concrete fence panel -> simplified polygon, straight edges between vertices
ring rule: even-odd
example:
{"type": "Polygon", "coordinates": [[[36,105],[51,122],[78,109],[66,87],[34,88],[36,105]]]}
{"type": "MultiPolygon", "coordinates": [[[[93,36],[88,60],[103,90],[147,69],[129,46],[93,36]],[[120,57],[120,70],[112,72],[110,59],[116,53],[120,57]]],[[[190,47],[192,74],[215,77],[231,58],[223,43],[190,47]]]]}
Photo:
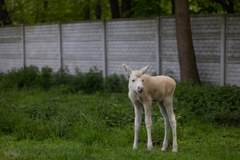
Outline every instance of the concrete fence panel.
{"type": "Polygon", "coordinates": [[[53,24],[49,25],[25,26],[25,48],[26,66],[34,65],[40,68],[47,66],[51,68],[55,71],[56,71],[60,68],[59,59],[58,35],[58,25],[56,24],[53,24]]]}
{"type": "Polygon", "coordinates": [[[0,72],[7,72],[7,71],[12,69],[13,68],[19,68],[23,66],[23,54],[22,49],[23,51],[22,39],[23,31],[21,26],[13,26],[9,27],[1,27],[0,30],[0,72]]]}
{"type": "Polygon", "coordinates": [[[226,20],[226,63],[226,83],[229,84],[240,85],[240,17],[238,16],[228,16],[226,20]]]}
{"type": "Polygon", "coordinates": [[[63,24],[62,25],[62,49],[63,61],[63,65],[69,69],[71,73],[75,73],[76,69],[77,69],[82,72],[86,72],[90,70],[89,69],[93,67],[97,67],[99,70],[103,70],[103,44],[102,37],[103,27],[102,22],[85,22],[85,23],[63,24]]]}
{"type": "MultiPolygon", "coordinates": [[[[32,65],[36,66],[40,68],[47,66],[56,71],[60,69],[67,68],[69,72],[75,74],[77,69],[82,72],[87,72],[91,68],[95,67],[103,72],[104,77],[115,73],[120,74],[125,74],[121,64],[125,63],[134,69],[138,69],[148,64],[150,65],[150,69],[148,73],[152,73],[169,75],[180,81],[180,72],[177,47],[175,19],[174,17],[167,16],[148,19],[127,19],[103,21],[89,21],[74,23],[66,23],[14,26],[0,27],[0,72],[6,72],[14,68],[19,68],[32,65]]],[[[233,16],[216,15],[212,16],[191,16],[191,26],[195,53],[201,81],[213,84],[220,85],[228,84],[235,85],[240,85],[240,16],[233,16]]]]}

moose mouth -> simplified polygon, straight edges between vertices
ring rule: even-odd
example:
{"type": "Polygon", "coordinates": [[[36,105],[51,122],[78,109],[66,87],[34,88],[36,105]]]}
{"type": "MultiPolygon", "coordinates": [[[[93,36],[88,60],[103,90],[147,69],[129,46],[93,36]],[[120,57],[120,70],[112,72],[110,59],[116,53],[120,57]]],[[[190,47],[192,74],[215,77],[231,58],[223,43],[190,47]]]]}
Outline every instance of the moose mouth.
{"type": "Polygon", "coordinates": [[[142,88],[138,88],[137,91],[138,93],[142,93],[143,91],[143,89],[142,88]]]}

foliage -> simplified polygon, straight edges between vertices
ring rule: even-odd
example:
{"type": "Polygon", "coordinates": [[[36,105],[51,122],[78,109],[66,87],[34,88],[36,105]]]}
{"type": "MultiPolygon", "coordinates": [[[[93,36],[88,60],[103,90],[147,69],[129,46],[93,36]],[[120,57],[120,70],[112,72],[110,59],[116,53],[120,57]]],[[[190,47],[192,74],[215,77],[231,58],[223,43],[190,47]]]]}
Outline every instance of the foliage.
{"type": "Polygon", "coordinates": [[[146,130],[143,123],[139,140],[139,149],[132,152],[134,111],[126,93],[97,93],[93,94],[73,93],[63,93],[59,87],[52,87],[47,91],[34,88],[17,90],[0,90],[0,159],[159,159],[159,157],[166,159],[237,159],[239,156],[239,127],[218,126],[199,122],[193,114],[191,118],[181,117],[188,110],[179,105],[180,101],[179,93],[186,93],[182,96],[190,95],[194,92],[187,92],[198,86],[192,86],[188,84],[180,84],[175,92],[177,96],[174,101],[178,124],[178,130],[179,154],[172,154],[170,150],[164,153],[160,151],[163,137],[163,121],[157,106],[153,105],[153,127],[152,136],[154,145],[154,149],[149,152],[146,148],[146,130]]]}
{"type": "Polygon", "coordinates": [[[92,68],[88,71],[90,72],[84,73],[78,72],[76,77],[73,82],[74,86],[74,90],[77,91],[82,90],[87,93],[90,93],[98,91],[103,89],[103,81],[102,72],[98,71],[96,68],[92,68]]]}
{"type": "MultiPolygon", "coordinates": [[[[60,0],[56,1],[52,0],[8,0],[6,1],[6,5],[11,17],[12,21],[16,23],[23,23],[56,22],[60,22],[85,20],[86,18],[91,19],[96,19],[95,14],[94,16],[94,11],[97,4],[97,0],[82,0],[78,1],[74,0],[60,0]],[[90,9],[89,16],[86,17],[86,11],[87,13],[90,9]]],[[[104,18],[108,18],[110,14],[109,11],[109,6],[107,5],[108,1],[107,0],[103,0],[101,4],[105,9],[106,10],[102,10],[102,16],[104,16],[104,18]]]]}
{"type": "Polygon", "coordinates": [[[122,75],[112,74],[114,75],[111,75],[107,77],[106,78],[104,82],[104,90],[107,92],[127,92],[128,88],[128,82],[124,76],[122,75]]]}
{"type": "MultiPolygon", "coordinates": [[[[100,14],[101,19],[112,19],[112,14],[110,10],[110,4],[109,0],[78,0],[80,1],[72,0],[13,0],[5,0],[7,10],[13,24],[28,23],[26,24],[32,23],[55,22],[64,22],[84,20],[93,20],[97,19],[97,14],[100,14]],[[99,4],[100,6],[100,10],[96,11],[99,4]]],[[[129,0],[131,6],[125,11],[122,10],[121,17],[127,17],[125,18],[136,17],[145,17],[165,15],[171,15],[172,9],[172,1],[166,0],[129,0]]],[[[220,1],[196,0],[190,0],[190,12],[193,14],[218,14],[227,13],[225,6],[229,6],[228,1],[220,1]]],[[[239,13],[240,3],[238,0],[233,1],[235,13],[239,13]]],[[[118,0],[119,6],[119,11],[123,4],[127,1],[118,0]]]]}
{"type": "Polygon", "coordinates": [[[187,108],[186,109],[192,112],[199,117],[202,121],[207,122],[213,122],[221,124],[231,124],[236,125],[240,124],[240,107],[239,109],[240,101],[240,97],[239,99],[240,91],[240,87],[234,86],[227,86],[219,87],[204,85],[206,86],[195,86],[190,83],[184,83],[180,85],[179,84],[175,94],[177,98],[178,103],[185,104],[182,106],[187,108]]]}
{"type": "Polygon", "coordinates": [[[196,0],[191,0],[190,3],[190,10],[192,14],[220,14],[220,13],[222,14],[225,12],[221,9],[221,5],[213,1],[203,0],[200,1],[196,0]]]}
{"type": "Polygon", "coordinates": [[[157,0],[136,0],[134,1],[133,2],[133,8],[132,8],[134,15],[133,13],[133,17],[147,17],[154,16],[167,15],[171,15],[171,1],[167,0],[155,1],[157,0]]]}
{"type": "Polygon", "coordinates": [[[196,0],[190,0],[190,10],[192,14],[228,14],[235,14],[240,12],[239,5],[240,7],[240,1],[234,0],[210,0],[212,1],[206,0],[200,0],[202,1],[196,0]],[[231,6],[232,5],[234,6],[231,6]]]}
{"type": "MultiPolygon", "coordinates": [[[[46,67],[42,68],[40,72],[37,67],[29,66],[29,67],[11,70],[7,73],[2,73],[0,76],[0,87],[4,90],[13,90],[38,88],[39,89],[48,90],[52,88],[58,88],[63,93],[76,93],[80,92],[89,93],[103,92],[108,93],[127,93],[127,86],[128,86],[126,78],[122,75],[117,75],[115,74],[105,78],[102,77],[102,72],[94,68],[85,73],[77,71],[76,75],[69,74],[67,69],[55,73],[50,68],[46,67]]],[[[222,124],[230,124],[235,125],[240,124],[240,97],[239,99],[240,92],[240,88],[236,86],[227,86],[219,87],[207,85],[199,86],[188,83],[180,83],[177,87],[175,94],[174,102],[175,110],[180,111],[178,115],[180,123],[183,120],[190,120],[195,115],[205,122],[210,122],[222,124]]],[[[118,112],[119,105],[115,105],[114,110],[110,109],[102,114],[110,126],[118,125],[122,122],[117,121],[113,122],[108,120],[116,119],[116,117],[123,117],[129,111],[118,112]]]]}
{"type": "Polygon", "coordinates": [[[105,90],[107,92],[123,92],[127,90],[127,81],[123,75],[111,75],[104,80],[102,76],[102,72],[95,68],[91,68],[88,72],[82,73],[84,72],[77,71],[76,75],[70,74],[66,68],[55,73],[53,72],[51,68],[47,67],[43,67],[40,71],[37,67],[33,66],[17,69],[13,69],[7,73],[0,73],[0,88],[11,89],[18,89],[35,87],[47,90],[51,87],[58,86],[62,86],[64,85],[68,87],[69,91],[75,92],[82,91],[86,93],[92,93],[105,90]]]}
{"type": "Polygon", "coordinates": [[[39,71],[37,67],[31,66],[30,67],[17,69],[13,69],[7,73],[5,74],[2,73],[1,78],[0,84],[1,88],[22,88],[31,87],[35,86],[38,80],[39,71]]]}

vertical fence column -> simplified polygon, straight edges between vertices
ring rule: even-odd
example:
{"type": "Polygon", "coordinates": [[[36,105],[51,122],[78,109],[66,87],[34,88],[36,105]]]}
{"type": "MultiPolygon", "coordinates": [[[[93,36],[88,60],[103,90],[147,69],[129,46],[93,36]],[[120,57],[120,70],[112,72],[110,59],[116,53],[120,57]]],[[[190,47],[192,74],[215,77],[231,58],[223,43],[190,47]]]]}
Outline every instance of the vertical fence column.
{"type": "Polygon", "coordinates": [[[62,73],[63,69],[63,51],[62,36],[62,25],[60,22],[58,25],[58,38],[59,52],[59,64],[60,70],[62,73]]]}
{"type": "Polygon", "coordinates": [[[161,48],[160,43],[160,17],[158,17],[155,19],[156,27],[155,35],[156,47],[156,68],[157,66],[156,71],[157,75],[161,74],[161,58],[160,53],[161,55],[160,50],[160,46],[161,48]]]}
{"type": "Polygon", "coordinates": [[[221,74],[221,80],[220,85],[225,85],[226,81],[226,17],[227,16],[223,15],[221,17],[221,33],[220,42],[221,40],[220,45],[221,54],[220,57],[221,57],[220,60],[220,64],[221,70],[220,68],[221,74]]]}
{"type": "Polygon", "coordinates": [[[101,39],[102,43],[102,47],[103,59],[103,76],[105,79],[108,75],[108,66],[107,62],[108,64],[107,55],[107,29],[106,20],[103,20],[102,23],[102,41],[101,39]]]}
{"type": "Polygon", "coordinates": [[[22,54],[23,66],[25,69],[26,65],[26,49],[25,34],[25,25],[24,24],[20,27],[22,27],[22,54]]]}

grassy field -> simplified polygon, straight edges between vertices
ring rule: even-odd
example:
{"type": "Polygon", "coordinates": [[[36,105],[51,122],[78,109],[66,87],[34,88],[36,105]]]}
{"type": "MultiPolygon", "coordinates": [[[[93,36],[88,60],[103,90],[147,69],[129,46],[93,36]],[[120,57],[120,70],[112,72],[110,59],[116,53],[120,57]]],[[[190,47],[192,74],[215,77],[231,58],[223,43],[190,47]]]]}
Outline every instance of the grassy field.
{"type": "Polygon", "coordinates": [[[146,131],[143,123],[140,136],[139,150],[132,150],[134,112],[126,93],[97,93],[93,94],[75,93],[70,92],[63,86],[45,91],[36,89],[10,90],[4,90],[0,91],[0,159],[5,160],[15,159],[22,160],[35,160],[51,159],[55,160],[90,159],[144,159],[161,159],[204,160],[234,160],[240,159],[240,128],[238,127],[219,125],[201,122],[195,116],[190,113],[185,113],[184,105],[180,105],[175,99],[174,104],[178,123],[178,136],[179,152],[175,154],[171,152],[171,145],[167,152],[161,152],[160,150],[163,138],[163,120],[161,116],[157,105],[153,105],[153,129],[152,133],[154,146],[154,150],[148,151],[146,147],[146,131]]]}

